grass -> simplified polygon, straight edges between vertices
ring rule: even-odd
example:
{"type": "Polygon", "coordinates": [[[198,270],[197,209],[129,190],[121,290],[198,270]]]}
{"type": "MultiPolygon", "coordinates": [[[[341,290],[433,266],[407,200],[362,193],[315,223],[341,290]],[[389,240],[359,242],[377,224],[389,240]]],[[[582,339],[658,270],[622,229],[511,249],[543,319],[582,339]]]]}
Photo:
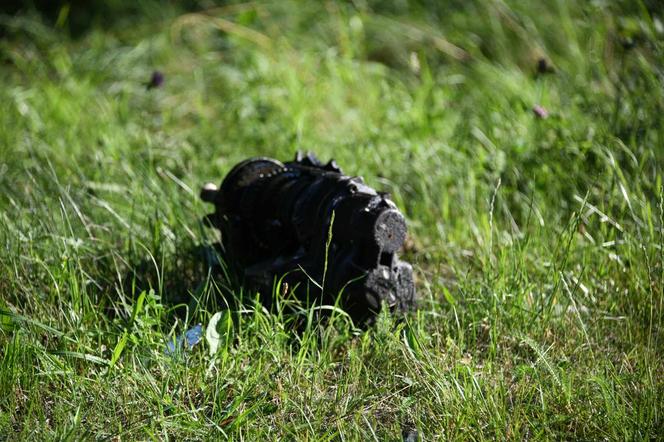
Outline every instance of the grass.
{"type": "Polygon", "coordinates": [[[0,71],[0,440],[74,440],[83,439],[401,440],[403,430],[416,429],[423,439],[652,440],[663,438],[664,194],[664,17],[656,2],[493,1],[395,2],[260,2],[185,9],[148,3],[127,13],[120,5],[109,26],[98,16],[84,31],[68,29],[68,10],[60,10],[54,19],[29,13],[1,17],[0,71]],[[222,317],[221,344],[213,358],[203,342],[178,358],[165,355],[166,342],[198,322],[204,324],[242,289],[205,269],[204,248],[216,239],[199,221],[210,210],[196,196],[202,183],[220,180],[235,163],[254,154],[289,160],[298,149],[315,151],[323,161],[333,156],[348,174],[362,175],[370,185],[389,192],[408,218],[411,240],[404,254],[416,269],[420,309],[402,320],[383,313],[373,328],[361,333],[340,316],[326,325],[309,322],[302,334],[292,331],[293,314],[280,309],[267,313],[245,293],[243,307],[222,317]],[[163,87],[148,90],[145,85],[156,68],[166,75],[163,87]],[[536,104],[549,111],[546,119],[532,112],[536,104]]]}

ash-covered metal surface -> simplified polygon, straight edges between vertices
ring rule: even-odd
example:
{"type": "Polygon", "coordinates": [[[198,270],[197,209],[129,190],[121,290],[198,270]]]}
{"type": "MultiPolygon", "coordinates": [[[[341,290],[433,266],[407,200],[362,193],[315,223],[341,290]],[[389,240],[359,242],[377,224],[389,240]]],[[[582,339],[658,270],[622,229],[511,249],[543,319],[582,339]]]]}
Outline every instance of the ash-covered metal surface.
{"type": "Polygon", "coordinates": [[[281,278],[298,298],[309,305],[339,305],[356,321],[364,322],[374,317],[384,302],[393,310],[403,311],[414,305],[415,293],[412,267],[397,256],[406,238],[407,228],[404,217],[387,195],[365,185],[362,178],[345,175],[333,160],[323,165],[313,154],[303,155],[298,153],[294,161],[284,163],[270,158],[251,158],[236,165],[225,178],[220,187],[209,184],[201,190],[201,199],[215,205],[215,211],[205,219],[220,231],[225,262],[243,281],[245,287],[260,293],[262,302],[268,305],[272,302],[276,282],[281,278]]]}

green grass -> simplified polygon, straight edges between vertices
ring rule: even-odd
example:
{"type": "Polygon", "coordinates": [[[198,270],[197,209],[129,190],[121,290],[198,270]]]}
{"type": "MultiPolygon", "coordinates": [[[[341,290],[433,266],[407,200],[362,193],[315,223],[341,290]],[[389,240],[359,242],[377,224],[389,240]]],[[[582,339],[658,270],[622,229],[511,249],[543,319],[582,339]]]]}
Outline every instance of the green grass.
{"type": "Polygon", "coordinates": [[[56,24],[32,14],[1,18],[0,74],[0,440],[86,439],[399,440],[404,429],[416,428],[424,439],[651,440],[664,438],[664,205],[664,17],[656,2],[473,0],[411,4],[396,2],[257,2],[191,12],[151,4],[102,28],[99,23],[69,38],[65,10],[56,24]],[[295,314],[261,309],[246,293],[244,307],[224,320],[224,340],[212,359],[204,342],[179,358],[164,355],[166,340],[222,310],[224,294],[240,292],[222,276],[207,274],[200,248],[216,240],[199,220],[209,209],[196,196],[202,183],[220,180],[236,162],[257,154],[289,160],[298,149],[315,151],[323,161],[333,156],[348,174],[362,175],[371,186],[388,191],[408,218],[411,240],[405,255],[415,266],[421,308],[403,321],[384,313],[372,329],[360,333],[341,317],[324,326],[310,322],[301,334],[291,330],[295,314]],[[166,76],[164,87],[147,91],[145,84],[155,68],[166,76]],[[537,59],[544,57],[554,67],[551,73],[537,74],[537,59]],[[550,117],[536,118],[533,106],[545,106],[550,117]]]}

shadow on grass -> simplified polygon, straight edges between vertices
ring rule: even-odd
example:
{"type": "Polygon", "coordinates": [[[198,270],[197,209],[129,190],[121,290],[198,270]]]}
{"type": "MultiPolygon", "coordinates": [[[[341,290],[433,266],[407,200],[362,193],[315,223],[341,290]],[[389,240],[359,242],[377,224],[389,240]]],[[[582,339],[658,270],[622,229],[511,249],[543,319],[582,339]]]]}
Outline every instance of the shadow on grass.
{"type": "MultiPolygon", "coordinates": [[[[176,247],[176,252],[165,256],[158,261],[152,257],[141,259],[131,264],[130,269],[122,277],[122,294],[132,300],[136,300],[141,293],[153,291],[160,295],[160,300],[171,316],[185,321],[197,316],[201,310],[211,312],[238,307],[243,301],[238,293],[242,293],[239,282],[226,272],[220,258],[219,252],[213,245],[189,244],[176,247]]],[[[118,316],[117,308],[109,308],[108,312],[109,316],[118,316]]]]}
{"type": "MultiPolygon", "coordinates": [[[[156,22],[162,17],[165,11],[172,10],[178,12],[196,11],[203,8],[204,3],[197,0],[187,0],[175,2],[161,2],[152,0],[135,2],[120,0],[3,0],[0,4],[0,15],[7,15],[11,16],[24,15],[38,17],[43,24],[65,30],[71,38],[80,38],[93,29],[110,29],[114,27],[126,28],[136,23],[144,22],[147,16],[156,22]]],[[[0,26],[0,36],[3,31],[0,26]]]]}
{"type": "MultiPolygon", "coordinates": [[[[141,293],[153,291],[160,294],[160,302],[165,308],[166,314],[162,319],[162,324],[167,325],[179,321],[190,326],[206,320],[208,314],[224,311],[230,311],[236,327],[241,321],[240,316],[269,315],[275,321],[291,332],[294,342],[306,331],[316,327],[322,329],[343,316],[342,322],[349,322],[348,315],[335,307],[318,305],[317,301],[309,302],[297,297],[292,287],[290,291],[287,284],[276,281],[274,291],[266,295],[247,291],[233,269],[226,266],[220,245],[216,243],[177,247],[177,253],[165,256],[163,264],[150,258],[140,260],[123,276],[122,287],[125,297],[135,303],[141,293]]],[[[350,321],[348,330],[356,331],[369,329],[374,324],[377,316],[355,323],[350,321]]],[[[129,320],[132,314],[127,308],[119,309],[117,305],[108,309],[109,317],[122,317],[129,320]]]]}

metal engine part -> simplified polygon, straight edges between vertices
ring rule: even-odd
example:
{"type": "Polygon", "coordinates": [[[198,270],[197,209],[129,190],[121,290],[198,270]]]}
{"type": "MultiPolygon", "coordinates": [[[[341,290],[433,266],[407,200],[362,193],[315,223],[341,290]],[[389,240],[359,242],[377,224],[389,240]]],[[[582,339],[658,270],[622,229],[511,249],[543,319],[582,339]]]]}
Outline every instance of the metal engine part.
{"type": "Polygon", "coordinates": [[[324,165],[313,155],[298,153],[294,161],[284,163],[268,158],[251,158],[236,165],[225,178],[219,188],[212,184],[205,185],[201,192],[201,199],[215,205],[216,211],[206,217],[207,222],[221,231],[221,242],[225,260],[241,279],[245,287],[260,293],[262,302],[270,306],[276,281],[282,279],[301,301],[318,305],[333,305],[337,302],[356,321],[364,322],[373,318],[384,302],[393,310],[405,311],[415,304],[415,293],[412,266],[396,256],[405,241],[407,230],[405,219],[388,196],[365,185],[362,178],[346,176],[333,160],[324,165]]]}

